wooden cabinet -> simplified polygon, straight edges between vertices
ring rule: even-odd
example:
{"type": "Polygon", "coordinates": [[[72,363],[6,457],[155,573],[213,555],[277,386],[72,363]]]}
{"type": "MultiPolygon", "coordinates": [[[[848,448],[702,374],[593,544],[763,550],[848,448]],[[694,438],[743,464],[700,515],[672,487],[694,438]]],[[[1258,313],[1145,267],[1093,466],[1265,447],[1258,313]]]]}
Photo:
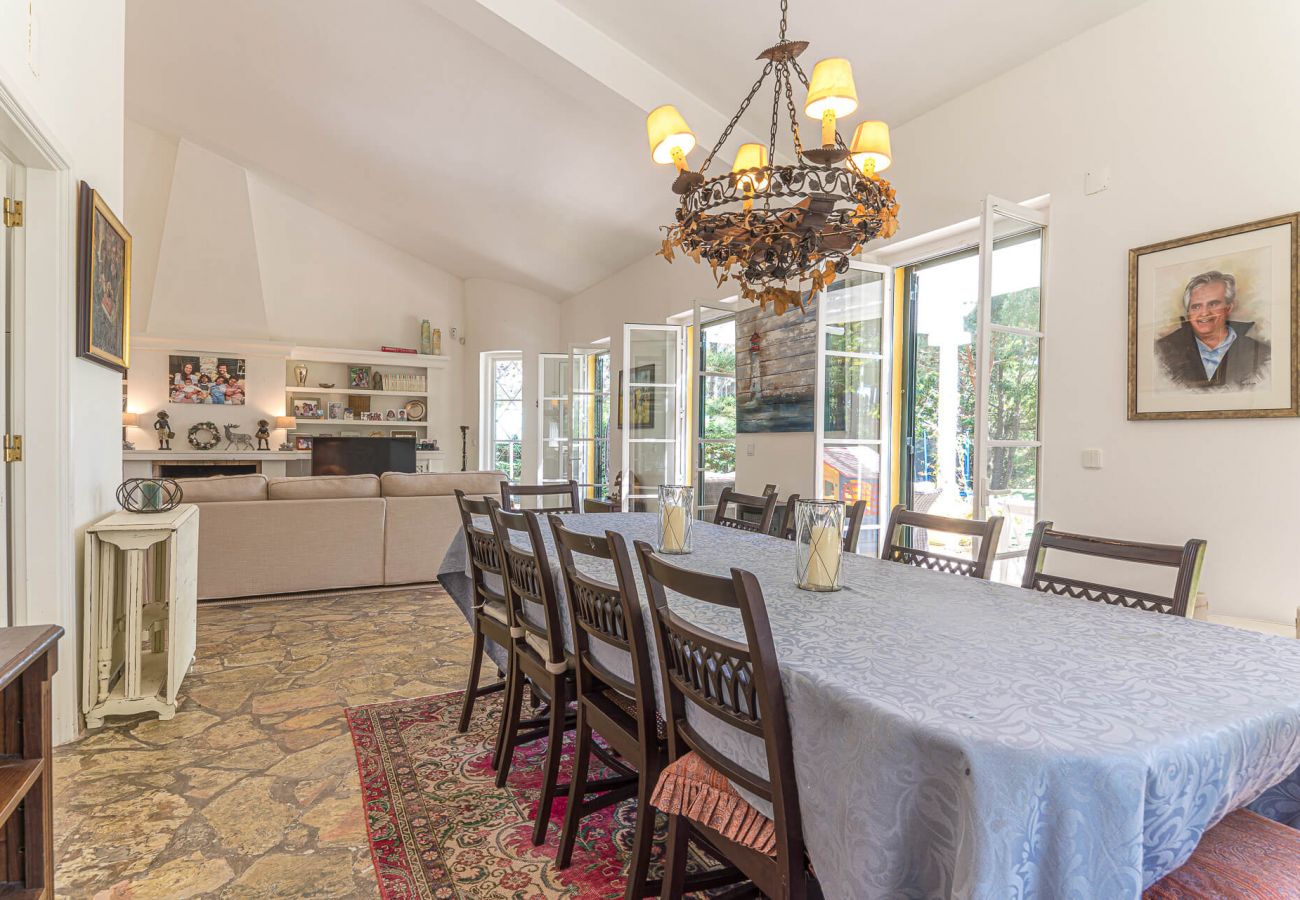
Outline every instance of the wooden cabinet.
{"type": "Polygon", "coordinates": [[[54,898],[50,681],[57,668],[57,643],[64,630],[56,626],[25,626],[0,629],[0,898],[54,898]]]}

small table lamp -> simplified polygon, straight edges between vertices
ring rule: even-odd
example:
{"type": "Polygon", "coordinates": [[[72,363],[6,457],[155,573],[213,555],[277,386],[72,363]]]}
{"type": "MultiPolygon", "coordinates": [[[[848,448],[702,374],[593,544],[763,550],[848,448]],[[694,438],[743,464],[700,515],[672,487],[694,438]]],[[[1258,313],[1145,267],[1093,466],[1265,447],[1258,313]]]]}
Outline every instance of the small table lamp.
{"type": "Polygon", "coordinates": [[[126,430],[129,427],[139,427],[139,414],[125,411],[122,414],[122,433],[123,449],[135,449],[134,445],[127,441],[126,430]]]}
{"type": "Polygon", "coordinates": [[[277,416],[275,427],[278,429],[290,430],[296,427],[296,416],[277,416]]]}

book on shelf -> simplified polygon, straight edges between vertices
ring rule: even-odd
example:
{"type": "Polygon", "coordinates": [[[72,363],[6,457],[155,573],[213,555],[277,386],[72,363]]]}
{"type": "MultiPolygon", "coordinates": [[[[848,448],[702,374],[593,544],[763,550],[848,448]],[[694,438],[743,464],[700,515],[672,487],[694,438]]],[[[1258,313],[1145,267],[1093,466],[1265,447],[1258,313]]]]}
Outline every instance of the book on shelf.
{"type": "Polygon", "coordinates": [[[390,353],[417,354],[416,350],[412,348],[405,348],[389,346],[381,346],[381,351],[390,353]]]}

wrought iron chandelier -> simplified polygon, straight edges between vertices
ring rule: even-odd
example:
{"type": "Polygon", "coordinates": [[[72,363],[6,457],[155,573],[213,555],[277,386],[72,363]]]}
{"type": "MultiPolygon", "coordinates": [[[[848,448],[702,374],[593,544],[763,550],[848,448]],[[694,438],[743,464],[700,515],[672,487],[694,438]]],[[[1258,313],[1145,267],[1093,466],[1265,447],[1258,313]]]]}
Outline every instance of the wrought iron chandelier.
{"type": "Polygon", "coordinates": [[[797,60],[809,42],[786,39],[788,0],[782,0],[779,40],[756,57],[766,61],[758,78],[697,172],[685,160],[697,142],[678,110],[669,104],[649,113],[647,125],[652,157],[656,163],[675,165],[678,174],[672,188],[681,198],[674,224],[668,226],[660,254],[671,263],[677,251],[710,266],[718,283],[737,280],[742,298],[773,305],[779,315],[833,281],[868,241],[896,233],[898,208],[893,187],[879,175],[893,161],[887,124],[870,120],[859,125],[849,146],[836,131],[836,120],[857,110],[857,98],[849,60],[834,57],[817,62],[809,79],[797,60]],[[774,77],[769,143],[742,143],[729,173],[707,177],[709,167],[770,75],[774,77]],[[820,147],[804,149],[792,90],[795,79],[807,90],[804,113],[822,122],[820,147]],[[794,164],[775,165],[776,147],[783,105],[793,138],[794,164]]]}

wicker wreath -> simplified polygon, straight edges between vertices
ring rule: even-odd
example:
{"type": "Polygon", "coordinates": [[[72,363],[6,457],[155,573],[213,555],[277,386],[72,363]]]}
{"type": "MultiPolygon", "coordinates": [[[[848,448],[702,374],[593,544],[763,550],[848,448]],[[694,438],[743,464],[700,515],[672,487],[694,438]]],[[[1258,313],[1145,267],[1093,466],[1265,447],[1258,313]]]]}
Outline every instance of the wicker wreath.
{"type": "Polygon", "coordinates": [[[211,450],[220,443],[221,436],[216,425],[211,422],[199,422],[189,428],[187,436],[188,443],[197,450],[211,450]],[[210,439],[201,440],[196,436],[205,432],[210,435],[210,439]]]}

